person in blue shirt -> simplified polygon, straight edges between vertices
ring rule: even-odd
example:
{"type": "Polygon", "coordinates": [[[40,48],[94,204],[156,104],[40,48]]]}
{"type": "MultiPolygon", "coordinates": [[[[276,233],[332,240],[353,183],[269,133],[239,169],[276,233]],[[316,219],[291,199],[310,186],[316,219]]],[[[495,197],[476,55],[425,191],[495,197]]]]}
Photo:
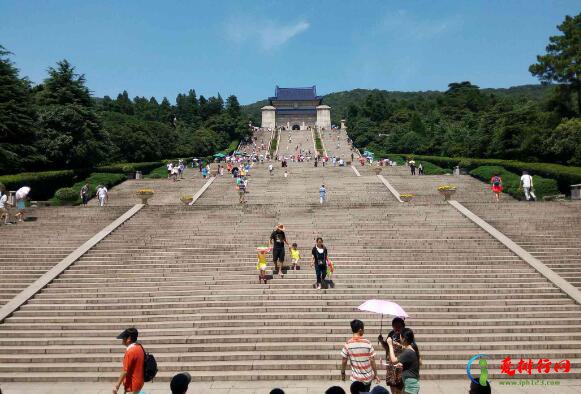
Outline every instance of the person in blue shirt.
{"type": "Polygon", "coordinates": [[[323,204],[326,200],[326,192],[327,192],[324,184],[320,186],[319,192],[320,200],[320,204],[323,205],[323,204]]]}

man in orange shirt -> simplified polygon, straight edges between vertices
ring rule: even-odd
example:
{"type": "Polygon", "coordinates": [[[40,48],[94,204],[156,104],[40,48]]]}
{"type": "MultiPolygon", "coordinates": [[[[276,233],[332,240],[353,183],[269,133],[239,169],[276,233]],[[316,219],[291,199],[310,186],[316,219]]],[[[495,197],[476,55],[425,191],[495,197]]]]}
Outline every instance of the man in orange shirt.
{"type": "Polygon", "coordinates": [[[138,336],[138,330],[135,328],[128,328],[116,337],[122,340],[123,345],[127,346],[123,362],[123,369],[116,385],[113,390],[113,394],[118,394],[118,390],[122,383],[124,384],[124,393],[132,393],[136,394],[140,392],[144,384],[144,365],[145,353],[141,345],[136,343],[138,336]]]}

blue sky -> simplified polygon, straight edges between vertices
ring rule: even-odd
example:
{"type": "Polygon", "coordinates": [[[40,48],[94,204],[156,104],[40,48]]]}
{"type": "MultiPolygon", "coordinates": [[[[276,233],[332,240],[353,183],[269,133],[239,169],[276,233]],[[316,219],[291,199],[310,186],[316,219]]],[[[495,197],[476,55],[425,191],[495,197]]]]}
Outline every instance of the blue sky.
{"type": "Polygon", "coordinates": [[[528,72],[528,67],[545,48],[549,36],[557,33],[556,27],[567,14],[574,15],[580,11],[579,1],[496,0],[430,1],[348,0],[274,1],[245,0],[233,1],[129,1],[64,0],[44,1],[0,0],[0,44],[15,54],[11,57],[23,75],[38,83],[46,77],[46,69],[60,59],[67,58],[87,79],[88,85],[96,96],[110,95],[114,97],[125,88],[133,96],[167,96],[173,102],[176,94],[192,88],[204,96],[236,94],[242,103],[249,103],[272,95],[276,84],[284,87],[316,85],[320,94],[357,88],[374,88],[409,91],[426,90],[445,90],[449,82],[468,80],[482,87],[504,87],[537,82],[528,72]]]}

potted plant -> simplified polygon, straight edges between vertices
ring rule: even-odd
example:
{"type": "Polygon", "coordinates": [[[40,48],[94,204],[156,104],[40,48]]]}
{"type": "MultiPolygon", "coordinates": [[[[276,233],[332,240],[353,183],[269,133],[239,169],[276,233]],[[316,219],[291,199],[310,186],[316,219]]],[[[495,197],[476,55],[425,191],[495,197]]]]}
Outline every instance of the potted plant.
{"type": "Polygon", "coordinates": [[[405,202],[410,202],[415,196],[414,194],[406,193],[402,194],[400,194],[400,199],[405,202]]]}
{"type": "Polygon", "coordinates": [[[142,204],[147,205],[147,201],[154,195],[154,190],[152,189],[147,188],[145,189],[139,189],[136,193],[137,196],[141,198],[142,202],[142,204]]]}
{"type": "Polygon", "coordinates": [[[437,188],[441,195],[442,194],[444,196],[444,200],[449,200],[449,199],[456,191],[456,187],[452,185],[442,185],[437,188]]]}
{"type": "Polygon", "coordinates": [[[181,197],[180,200],[181,201],[185,204],[188,205],[192,202],[193,198],[193,195],[185,195],[181,197]]]}

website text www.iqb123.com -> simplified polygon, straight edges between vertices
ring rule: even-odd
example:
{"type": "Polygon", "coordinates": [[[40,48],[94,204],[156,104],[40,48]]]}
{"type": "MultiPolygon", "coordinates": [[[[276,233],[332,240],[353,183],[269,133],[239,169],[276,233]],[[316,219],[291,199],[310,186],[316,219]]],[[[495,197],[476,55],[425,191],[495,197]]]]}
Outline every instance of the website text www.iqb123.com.
{"type": "Polygon", "coordinates": [[[534,386],[532,385],[541,386],[556,386],[560,385],[560,381],[558,380],[531,379],[520,379],[518,380],[502,380],[498,381],[498,385],[519,386],[534,386]]]}

